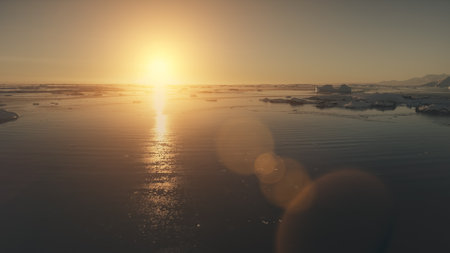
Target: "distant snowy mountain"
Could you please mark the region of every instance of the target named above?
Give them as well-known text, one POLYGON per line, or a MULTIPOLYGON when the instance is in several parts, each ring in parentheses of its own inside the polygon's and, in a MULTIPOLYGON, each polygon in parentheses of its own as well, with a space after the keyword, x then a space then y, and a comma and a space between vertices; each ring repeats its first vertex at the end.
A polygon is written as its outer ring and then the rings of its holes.
POLYGON ((393 80, 389 81, 385 81, 379 82, 379 84, 388 85, 400 85, 404 86, 408 85, 415 86, 425 85, 430 86, 434 86, 445 79, 449 77, 449 75, 445 74, 429 74, 431 75, 426 75, 422 77, 417 77, 402 81, 393 80), (436 84, 434 85, 431 84, 436 84))
POLYGON ((447 77, 447 78, 437 81, 433 81, 426 84, 425 85, 425 86, 432 87, 437 87, 446 88, 450 87, 450 77, 447 77))

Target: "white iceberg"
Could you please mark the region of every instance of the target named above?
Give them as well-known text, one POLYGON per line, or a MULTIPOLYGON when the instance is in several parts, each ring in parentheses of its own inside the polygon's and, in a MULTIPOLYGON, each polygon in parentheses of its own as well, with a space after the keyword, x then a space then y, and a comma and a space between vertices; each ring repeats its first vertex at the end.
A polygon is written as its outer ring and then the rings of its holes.
POLYGON ((350 94, 352 91, 351 87, 345 84, 342 84, 339 88, 335 88, 331 85, 329 85, 317 86, 315 89, 316 93, 335 93, 346 94, 350 94))

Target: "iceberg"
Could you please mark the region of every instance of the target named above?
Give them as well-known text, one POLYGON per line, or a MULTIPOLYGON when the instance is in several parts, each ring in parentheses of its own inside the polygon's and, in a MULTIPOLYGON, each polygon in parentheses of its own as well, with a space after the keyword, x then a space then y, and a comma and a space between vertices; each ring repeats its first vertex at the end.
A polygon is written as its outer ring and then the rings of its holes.
POLYGON ((331 85, 329 85, 317 86, 315 89, 316 93, 335 93, 346 94, 350 94, 352 91, 351 87, 345 84, 342 84, 339 88, 335 88, 331 85))

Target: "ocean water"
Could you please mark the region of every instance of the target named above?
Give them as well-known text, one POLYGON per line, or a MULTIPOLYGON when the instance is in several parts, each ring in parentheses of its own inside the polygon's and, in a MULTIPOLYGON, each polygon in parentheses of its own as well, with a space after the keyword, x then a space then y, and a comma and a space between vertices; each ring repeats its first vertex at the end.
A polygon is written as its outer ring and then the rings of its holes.
POLYGON ((421 252, 448 249, 450 201, 450 117, 418 115, 412 108, 399 107, 392 111, 328 109, 319 109, 311 105, 297 106, 264 103, 259 100, 265 97, 307 97, 315 94, 311 86, 179 86, 154 88, 137 86, 68 86, 3 87, 0 93, 0 102, 6 104, 1 108, 19 113, 20 119, 0 125, 0 252, 275 252, 277 231, 285 211, 280 199, 292 193, 287 191, 280 196, 269 195, 263 178, 245 167, 255 165, 255 158, 264 152, 293 161, 306 178, 311 181, 333 172, 346 169, 356 169, 371 174, 383 183, 394 203, 394 216, 386 252, 421 252))

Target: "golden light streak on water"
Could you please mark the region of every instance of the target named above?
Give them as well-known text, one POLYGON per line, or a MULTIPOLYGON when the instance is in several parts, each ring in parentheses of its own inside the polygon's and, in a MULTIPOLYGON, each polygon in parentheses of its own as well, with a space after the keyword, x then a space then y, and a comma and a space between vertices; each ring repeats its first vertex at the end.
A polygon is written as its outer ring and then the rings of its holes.
POLYGON ((158 139, 158 140, 162 141, 164 139, 166 131, 166 125, 167 117, 164 112, 166 100, 166 90, 164 86, 162 85, 155 85, 153 88, 153 105, 155 113, 155 133, 158 139))
POLYGON ((170 130, 168 122, 168 116, 165 112, 167 89, 163 86, 154 86, 151 98, 154 115, 154 124, 153 128, 149 129, 149 137, 146 141, 143 160, 145 164, 146 173, 144 177, 145 182, 141 186, 137 194, 139 205, 138 213, 141 218, 139 229, 143 236, 152 236, 154 244, 157 245, 159 241, 164 240, 172 233, 180 233, 181 213, 183 202, 180 197, 180 179, 179 175, 176 171, 176 156, 174 152, 175 146, 173 135, 170 130))

